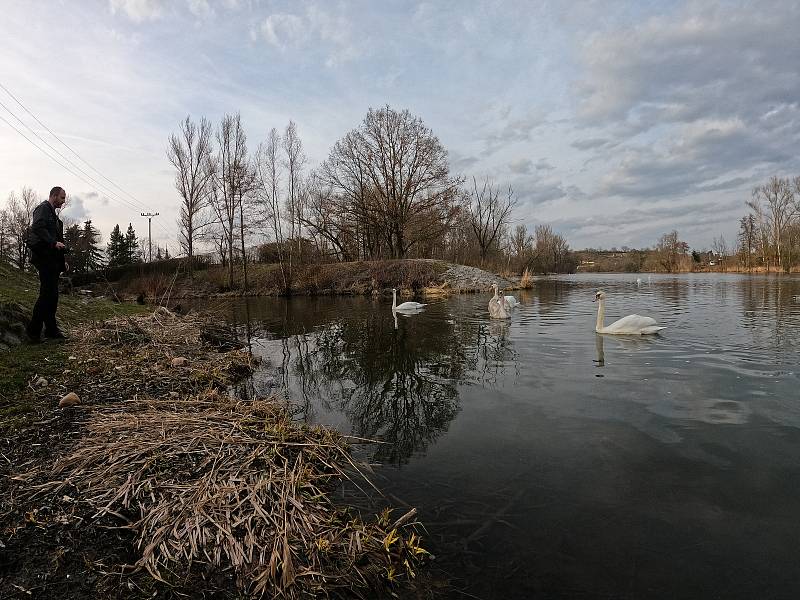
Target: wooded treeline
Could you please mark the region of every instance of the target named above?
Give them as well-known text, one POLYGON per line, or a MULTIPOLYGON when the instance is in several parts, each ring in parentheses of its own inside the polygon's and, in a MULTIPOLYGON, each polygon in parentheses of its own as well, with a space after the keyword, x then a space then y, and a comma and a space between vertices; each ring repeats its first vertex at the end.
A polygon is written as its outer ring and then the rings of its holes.
POLYGON ((450 171, 446 149, 423 121, 406 110, 396 111, 389 107, 370 109, 362 123, 335 143, 324 163, 311 170, 295 123, 289 122, 280 133, 275 127, 251 150, 239 114, 226 114, 216 128, 204 117, 195 122, 188 116, 168 139, 167 156, 175 171, 175 184, 181 203, 179 238, 182 252, 192 258, 200 248, 213 248, 219 262, 227 268, 229 287, 247 283, 247 262, 258 261, 279 263, 286 289, 290 289, 294 265, 301 263, 408 258, 436 258, 498 270, 546 272, 573 272, 577 264, 565 239, 547 226, 539 226, 530 234, 523 225, 512 230, 516 200, 510 188, 502 190, 490 179, 468 181, 450 171))

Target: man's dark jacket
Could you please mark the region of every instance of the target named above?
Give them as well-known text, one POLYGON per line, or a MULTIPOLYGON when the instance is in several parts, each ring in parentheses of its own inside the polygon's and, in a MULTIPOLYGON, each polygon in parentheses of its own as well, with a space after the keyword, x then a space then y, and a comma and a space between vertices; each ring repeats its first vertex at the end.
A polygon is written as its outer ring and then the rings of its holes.
POLYGON ((39 269, 46 268, 58 268, 60 273, 65 270, 65 252, 55 247, 57 242, 63 242, 63 223, 58 217, 49 201, 44 201, 35 208, 28 237, 28 245, 31 250, 31 263, 39 269))

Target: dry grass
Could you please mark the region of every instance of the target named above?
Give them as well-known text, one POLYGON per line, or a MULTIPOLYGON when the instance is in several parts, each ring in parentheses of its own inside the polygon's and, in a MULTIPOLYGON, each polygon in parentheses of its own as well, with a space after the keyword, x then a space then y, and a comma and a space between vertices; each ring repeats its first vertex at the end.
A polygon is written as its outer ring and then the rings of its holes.
POLYGON ((530 272, 528 268, 526 267, 523 272, 520 281, 520 287, 523 289, 529 289, 533 287, 533 277, 530 272))
MULTIPOLYGON (((269 399, 244 402, 230 396, 229 386, 251 370, 250 356, 238 350, 220 353, 202 342, 209 324, 195 317, 179 317, 162 308, 147 316, 114 319, 74 334, 68 373, 41 393, 78 391, 85 407, 74 409, 77 444, 59 451, 61 459, 27 464, 25 474, 14 476, 16 506, 56 506, 66 497, 77 508, 58 517, 59 525, 81 527, 88 523, 132 532, 136 551, 134 564, 122 572, 175 588, 177 594, 229 592, 234 584, 240 595, 275 598, 342 597, 380 598, 409 583, 427 554, 417 533, 413 510, 395 519, 388 510, 366 522, 352 505, 337 504, 341 489, 365 489, 366 481, 351 458, 346 438, 331 429, 294 423, 289 406, 269 399), (189 358, 188 366, 169 366, 175 355, 189 358)), ((102 568, 106 574, 121 567, 113 564, 102 568)))
POLYGON ((330 429, 297 425, 285 407, 273 401, 238 402, 214 391, 182 401, 146 401, 94 411, 86 427, 85 435, 72 453, 56 463, 51 474, 56 480, 30 488, 37 494, 75 494, 96 511, 95 518, 112 514, 134 532, 141 557, 136 564, 160 581, 175 585, 197 572, 229 575, 242 593, 254 596, 292 598, 330 596, 371 597, 394 584, 409 581, 426 553, 414 529, 413 511, 393 522, 387 510, 372 523, 366 523, 353 513, 335 505, 331 496, 341 482, 358 474, 343 437, 330 429))
POLYGON ((97 324, 93 327, 73 330, 67 371, 61 381, 61 392, 74 391, 87 403, 117 402, 138 396, 167 397, 172 393, 185 394, 199 393, 207 389, 224 388, 252 371, 254 359, 246 352, 235 350, 219 354, 205 342, 210 325, 205 319, 194 316, 178 316, 162 307, 150 314, 142 316, 114 318, 97 324), (178 357, 188 358, 188 365, 181 367, 172 367, 171 360, 178 357))

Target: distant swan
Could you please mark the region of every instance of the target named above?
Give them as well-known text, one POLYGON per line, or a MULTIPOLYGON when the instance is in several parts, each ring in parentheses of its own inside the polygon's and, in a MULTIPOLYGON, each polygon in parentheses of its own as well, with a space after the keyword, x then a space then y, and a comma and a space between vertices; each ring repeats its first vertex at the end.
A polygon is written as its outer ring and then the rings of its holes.
POLYGON ((636 285, 639 286, 641 286, 642 282, 642 279, 639 277, 637 277, 636 281, 636 285))
POLYGON ((427 305, 425 303, 421 303, 410 301, 404 302, 397 306, 396 300, 397 290, 393 288, 393 298, 392 311, 408 312, 409 311, 417 311, 427 305))
POLYGON ((602 291, 597 291, 594 301, 598 301, 598 310, 596 326, 596 332, 606 334, 631 335, 629 334, 638 335, 655 334, 666 328, 657 325, 655 320, 649 317, 640 316, 635 314, 629 315, 618 320, 608 326, 603 325, 605 309, 604 302, 607 295, 602 291))
POLYGON ((490 300, 488 306, 488 310, 491 318, 498 319, 506 319, 510 317, 505 299, 500 297, 498 291, 498 286, 496 283, 491 285, 494 290, 494 295, 490 300))

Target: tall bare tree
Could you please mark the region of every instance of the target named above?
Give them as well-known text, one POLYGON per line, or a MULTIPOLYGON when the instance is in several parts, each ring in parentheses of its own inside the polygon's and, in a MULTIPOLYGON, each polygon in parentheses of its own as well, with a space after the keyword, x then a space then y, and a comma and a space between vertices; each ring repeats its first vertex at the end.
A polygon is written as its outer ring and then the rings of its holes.
POLYGON ((757 240, 757 226, 753 214, 748 214, 740 219, 739 244, 741 260, 745 265, 748 271, 752 271, 752 256, 757 240))
MULTIPOLYGON (((234 288, 234 257, 235 243, 244 230, 244 217, 242 213, 245 196, 251 191, 253 180, 246 144, 246 135, 242 127, 240 114, 228 114, 223 117, 216 134, 217 148, 217 156, 210 196, 211 205, 223 230, 228 257, 228 286, 234 288)), ((246 261, 245 252, 241 258, 246 261)))
POLYGON ((303 216, 303 192, 301 188, 303 167, 306 161, 302 148, 302 143, 297 132, 296 124, 291 120, 287 125, 282 140, 282 147, 284 154, 284 164, 287 176, 287 195, 286 202, 290 224, 290 236, 292 240, 296 240, 297 246, 298 259, 300 260, 303 216))
POLYGON ((766 184, 756 187, 752 193, 752 198, 748 205, 755 211, 761 212, 766 219, 775 249, 775 256, 778 266, 782 265, 783 234, 794 213, 794 199, 790 180, 773 176, 766 184))
POLYGON ((288 270, 284 255, 284 245, 283 218, 281 208, 281 164, 280 157, 281 139, 277 129, 272 128, 269 132, 265 141, 260 144, 257 151, 255 164, 258 190, 257 197, 260 201, 261 211, 261 217, 272 234, 276 247, 283 282, 285 291, 289 289, 291 274, 288 270))
POLYGON ((180 217, 178 222, 180 246, 190 259, 189 264, 191 268, 195 245, 199 233, 208 225, 210 220, 205 212, 209 204, 211 180, 214 176, 215 164, 212 154, 212 125, 207 119, 201 118, 199 124, 194 123, 188 115, 180 124, 178 133, 170 135, 167 151, 168 159, 175 169, 175 186, 181 197, 180 217))
POLYGON ((501 199, 499 190, 494 188, 494 183, 487 176, 480 190, 477 184, 477 180, 473 177, 473 189, 470 194, 470 224, 480 249, 481 262, 483 265, 491 248, 496 245, 511 217, 511 213, 516 202, 513 196, 513 191, 510 186, 505 197, 501 199))

